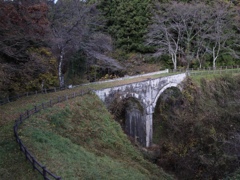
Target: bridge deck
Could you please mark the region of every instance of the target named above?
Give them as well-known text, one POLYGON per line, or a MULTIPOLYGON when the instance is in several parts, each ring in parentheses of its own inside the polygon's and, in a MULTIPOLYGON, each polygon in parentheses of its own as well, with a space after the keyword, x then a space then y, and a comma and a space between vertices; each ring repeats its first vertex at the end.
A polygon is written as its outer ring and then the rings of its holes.
POLYGON ((180 72, 176 73, 168 73, 168 70, 163 70, 165 71, 160 71, 152 73, 143 74, 134 76, 129 76, 121 78, 113 79, 104 81, 100 81, 92 83, 85 84, 85 85, 89 85, 87 86, 96 90, 99 89, 101 89, 108 88, 118 86, 134 83, 150 80, 148 79, 155 79, 157 78, 171 76, 175 74, 180 74, 180 72))

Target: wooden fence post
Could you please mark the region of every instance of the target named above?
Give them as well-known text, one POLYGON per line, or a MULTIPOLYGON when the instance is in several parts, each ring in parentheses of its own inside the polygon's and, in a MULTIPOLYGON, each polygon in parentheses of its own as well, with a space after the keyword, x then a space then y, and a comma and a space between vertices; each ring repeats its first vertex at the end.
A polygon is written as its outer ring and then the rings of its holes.
POLYGON ((13 128, 14 130, 14 135, 17 140, 17 123, 16 125, 17 121, 18 120, 15 120, 15 124, 13 128))
POLYGON ((31 157, 32 159, 33 170, 35 170, 36 166, 35 168, 35 161, 34 157, 31 157))
POLYGON ((26 147, 24 147, 24 153, 27 161, 28 158, 27 157, 28 153, 27 152, 26 147))
POLYGON ((46 167, 44 166, 42 167, 43 171, 43 176, 45 180, 46 178, 46 167))
POLYGON ((22 114, 20 114, 20 118, 18 119, 20 119, 20 123, 22 123, 22 114))
POLYGON ((18 139, 20 148, 20 151, 22 151, 22 143, 20 139, 18 139))
POLYGON ((34 106, 35 112, 36 114, 37 111, 37 106, 36 105, 34 106))

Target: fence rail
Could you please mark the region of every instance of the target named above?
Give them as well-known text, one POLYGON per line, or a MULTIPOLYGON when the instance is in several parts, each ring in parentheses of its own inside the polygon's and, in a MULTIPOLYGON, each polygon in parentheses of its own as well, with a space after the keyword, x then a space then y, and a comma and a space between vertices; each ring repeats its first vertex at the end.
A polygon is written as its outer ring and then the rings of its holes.
MULTIPOLYGON (((221 66, 213 68, 214 67, 200 68, 195 68, 183 69, 185 68, 181 69, 171 69, 170 68, 169 73, 178 73, 187 72, 193 75, 202 74, 212 74, 222 72, 227 72, 231 73, 232 71, 240 69, 240 66, 238 65, 234 66, 221 66)), ((240 70, 238 71, 239 73, 240 71, 240 70)))
POLYGON ((47 89, 43 89, 39 91, 35 91, 29 92, 24 93, 15 95, 16 96, 7 97, 0 99, 0 106, 6 104, 10 102, 16 101, 18 99, 22 97, 26 97, 39 94, 45 94, 54 92, 61 91, 66 89, 70 89, 67 87, 61 87, 63 88, 57 87, 53 87, 55 88, 47 89))
POLYGON ((220 67, 213 69, 215 68, 210 68, 202 70, 203 69, 193 70, 188 70, 188 73, 191 73, 189 74, 193 76, 197 75, 201 75, 216 74, 228 74, 239 73, 240 71, 240 70, 239 66, 232 66, 230 67, 220 67))
MULTIPOLYGON (((129 76, 122 78, 113 79, 104 81, 100 81, 91 83, 84 84, 82 85, 92 84, 96 84, 106 82, 110 82, 118 80, 122 80, 132 78, 143 76, 151 74, 162 73, 180 73, 187 72, 194 76, 194 75, 213 74, 220 73, 218 74, 229 73, 234 73, 234 70, 239 70, 235 72, 240 72, 240 67, 238 65, 236 66, 223 66, 214 68, 210 67, 206 68, 199 68, 179 69, 168 69, 161 71, 140 75, 133 76, 129 76)), ((68 86, 60 88, 58 87, 53 88, 49 89, 43 89, 39 91, 29 92, 24 93, 22 94, 18 94, 14 96, 8 97, 1 99, 0 100, 0 106, 16 100, 22 97, 27 97, 32 95, 41 94, 45 94, 53 92, 55 92, 71 88, 80 86, 81 85, 78 85, 69 87, 68 86)))
POLYGON ((50 180, 54 179, 57 180, 61 180, 61 177, 58 176, 49 171, 46 167, 38 161, 36 159, 30 152, 27 148, 22 142, 22 141, 19 137, 18 132, 19 126, 27 119, 31 116, 39 112, 44 109, 51 107, 55 104, 74 98, 78 96, 81 96, 90 92, 92 91, 89 88, 87 91, 83 91, 75 92, 74 93, 63 96, 58 96, 60 97, 51 100, 47 102, 34 106, 34 108, 27 110, 23 113, 20 114, 19 118, 15 120, 15 123, 13 127, 14 135, 16 139, 16 141, 19 145, 20 150, 22 151, 28 161, 32 164, 33 168, 33 170, 36 170, 43 176, 44 180, 50 180))

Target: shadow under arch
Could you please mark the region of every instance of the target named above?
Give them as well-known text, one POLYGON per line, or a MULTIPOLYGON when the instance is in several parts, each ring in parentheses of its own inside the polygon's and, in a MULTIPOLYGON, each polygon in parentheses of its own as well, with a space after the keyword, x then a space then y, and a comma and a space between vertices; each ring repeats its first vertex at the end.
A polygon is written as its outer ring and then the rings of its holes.
POLYGON ((154 113, 157 102, 159 99, 159 98, 164 91, 170 88, 176 88, 180 91, 182 91, 182 88, 176 83, 170 83, 165 86, 159 91, 152 104, 153 110, 154 113))
POLYGON ((141 145, 145 146, 146 142, 146 126, 145 117, 146 111, 142 102, 134 96, 127 96, 123 97, 124 96, 116 98, 115 98, 110 106, 110 111, 115 117, 115 118, 120 124, 125 133, 130 137, 130 139, 136 143, 140 143, 141 145))
POLYGON ((152 115, 153 120, 152 125, 153 125, 152 142, 154 144, 160 144, 164 142, 161 142, 162 137, 163 138, 165 130, 166 131, 170 131, 172 130, 167 130, 164 124, 165 124, 165 122, 169 120, 168 115, 168 113, 172 113, 173 108, 178 107, 183 103, 182 96, 182 89, 177 86, 170 86, 166 88, 165 88, 158 97, 154 108, 153 117, 152 115))

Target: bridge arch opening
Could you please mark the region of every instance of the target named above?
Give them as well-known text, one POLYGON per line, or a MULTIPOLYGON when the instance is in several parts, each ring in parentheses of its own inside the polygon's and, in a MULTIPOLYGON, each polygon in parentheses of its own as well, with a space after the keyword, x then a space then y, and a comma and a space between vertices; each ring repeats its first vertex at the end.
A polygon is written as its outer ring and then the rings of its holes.
POLYGON ((146 142, 146 128, 144 114, 145 116, 145 111, 144 107, 140 101, 134 97, 127 97, 123 99, 119 97, 114 100, 110 106, 110 110, 112 114, 113 114, 115 118, 120 124, 125 133, 129 136, 132 141, 136 143, 140 143, 141 145, 145 146, 146 142))
POLYGON ((170 129, 166 129, 165 126, 166 122, 169 120, 167 114, 172 112, 173 108, 179 107, 183 102, 181 88, 180 90, 177 86, 173 86, 171 87, 165 88, 163 92, 159 95, 154 108, 153 119, 153 126, 152 143, 156 144, 160 144, 164 142, 161 141, 161 138, 163 138, 165 133, 163 132, 167 131, 171 131, 170 129))

